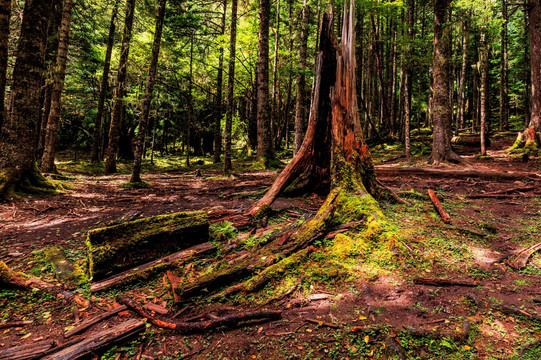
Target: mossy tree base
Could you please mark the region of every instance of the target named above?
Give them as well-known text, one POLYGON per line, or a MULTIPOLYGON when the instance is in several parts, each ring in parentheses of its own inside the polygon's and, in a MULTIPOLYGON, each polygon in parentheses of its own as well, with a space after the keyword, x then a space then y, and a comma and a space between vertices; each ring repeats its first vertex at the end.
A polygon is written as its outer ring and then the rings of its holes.
POLYGON ((535 132, 534 127, 530 127, 522 132, 518 133, 517 137, 514 143, 506 152, 512 156, 518 157, 525 156, 525 157, 532 156, 538 156, 541 152, 540 148, 541 144, 541 134, 535 132))
POLYGON ((16 169, 5 169, 0 171, 0 199, 8 200, 14 197, 18 197, 17 193, 30 194, 53 194, 58 191, 58 187, 52 182, 46 179, 39 171, 35 164, 29 171, 23 171, 16 169))

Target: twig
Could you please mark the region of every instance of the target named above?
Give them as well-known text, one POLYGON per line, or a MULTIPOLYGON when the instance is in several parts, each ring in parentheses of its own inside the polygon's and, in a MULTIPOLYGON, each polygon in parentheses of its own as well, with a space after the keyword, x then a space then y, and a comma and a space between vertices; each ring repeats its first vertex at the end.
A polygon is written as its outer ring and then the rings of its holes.
POLYGON ((303 319, 308 322, 316 324, 320 326, 325 326, 336 329, 340 329, 341 327, 342 326, 338 325, 321 321, 316 319, 308 318, 303 319))

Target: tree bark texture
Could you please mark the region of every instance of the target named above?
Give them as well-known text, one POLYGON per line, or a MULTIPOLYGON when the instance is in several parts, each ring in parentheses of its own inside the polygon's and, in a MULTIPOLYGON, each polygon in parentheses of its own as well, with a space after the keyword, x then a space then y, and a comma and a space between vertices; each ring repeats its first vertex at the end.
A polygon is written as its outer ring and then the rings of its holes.
POLYGON ((534 128, 539 137, 541 133, 541 0, 532 0, 529 4, 529 9, 528 13, 529 21, 530 50, 531 72, 531 114, 529 126, 534 128))
POLYGON ((57 133, 61 112, 61 99, 65 76, 69 42, 69 36, 71 21, 73 4, 73 0, 64 0, 60 30, 58 50, 54 75, 54 80, 51 95, 51 107, 48 118, 45 137, 44 150, 41 163, 41 170, 44 172, 56 172, 56 168, 54 162, 54 158, 57 140, 57 133))
POLYGON ((10 114, 4 121, 0 137, 0 194, 5 194, 18 185, 25 187, 39 186, 44 185, 45 181, 35 166, 36 139, 40 118, 40 105, 39 98, 43 81, 45 46, 46 42, 48 18, 52 1, 44 1, 30 0, 25 2, 25 6, 15 64, 12 77, 10 114))
POLYGON ((269 35, 270 13, 270 0, 260 0, 259 13, 259 18, 260 22, 259 27, 258 62, 257 73, 257 159, 266 167, 271 159, 274 157, 272 142, 272 134, 270 114, 269 91, 269 35))
POLYGON ((226 118, 224 137, 224 174, 229 175, 232 169, 231 160, 231 144, 233 115, 234 99, 235 66, 236 48, 237 9, 237 0, 232 0, 231 20, 230 41, 229 59, 228 86, 226 118))
POLYGON ((404 73, 404 138, 406 159, 409 163, 411 159, 410 130, 412 106, 412 92, 413 88, 412 83, 412 75, 411 52, 413 40, 414 12, 414 0, 408 0, 407 5, 407 38, 406 51, 404 65, 405 66, 404 73))
POLYGON ((308 9, 306 5, 306 0, 304 0, 303 7, 301 10, 301 22, 299 58, 299 68, 297 78, 297 91, 296 100, 295 123, 294 154, 295 154, 300 150, 304 133, 305 122, 306 84, 306 79, 305 75, 306 67, 307 45, 308 33, 308 9))
POLYGON ((105 174, 116 173, 116 159, 118 151, 124 104, 123 104, 126 93, 127 62, 129 54, 130 44, 132 33, 133 23, 135 4, 135 0, 126 0, 126 10, 124 28, 119 62, 117 76, 116 86, 113 103, 113 107, 109 131, 109 138, 106 153, 105 174))
POLYGON ((499 110, 499 130, 502 131, 509 128, 509 82, 508 75, 509 77, 508 64, 508 19, 507 0, 502 0, 502 20, 503 20, 501 32, 500 68, 500 77, 499 110))
POLYGON ((463 25, 462 29, 463 33, 462 46, 462 55, 461 68, 459 80, 458 85, 458 93, 457 116, 456 127, 457 131, 465 127, 465 111, 466 99, 465 94, 467 77, 468 51, 470 32, 469 27, 469 19, 465 18, 463 21, 463 25))
MULTIPOLYGON (((220 160, 222 145, 221 122, 223 113, 223 63, 224 50, 223 46, 220 46, 219 51, 219 60, 217 78, 217 87, 215 111, 216 111, 215 117, 214 128, 214 148, 213 161, 215 164, 220 162, 220 160)), ((225 35, 226 23, 227 0, 223 0, 223 10, 221 26, 221 35, 225 35)))
POLYGON ((136 143, 136 147, 132 172, 130 182, 141 182, 140 172, 144 145, 149 119, 150 109, 157 70, 158 60, 163 27, 164 21, 166 4, 167 0, 159 0, 156 18, 156 23, 152 48, 151 58, 146 81, 145 92, 141 107, 141 112, 139 124, 139 128, 136 143))
POLYGON ((452 112, 449 94, 450 84, 450 67, 449 65, 451 54, 450 44, 448 40, 451 30, 447 23, 448 11, 450 4, 450 0, 434 0, 434 46, 433 69, 433 91, 431 108, 432 118, 434 128, 433 133, 432 153, 430 157, 431 162, 435 164, 446 161, 462 162, 462 159, 452 150, 451 143, 451 126, 452 112))
POLYGON ((480 30, 479 64, 481 74, 480 101, 480 155, 485 156, 486 154, 486 136, 488 124, 488 90, 488 45, 486 39, 486 29, 482 28, 480 30))
POLYGON ((98 104, 92 139, 90 159, 92 163, 98 163, 101 159, 101 148, 103 145, 104 112, 105 102, 108 90, 110 65, 115 36, 116 23, 116 19, 118 12, 118 2, 116 2, 114 6, 110 22, 106 51, 100 87, 100 91, 98 100, 98 104))
POLYGON ((11 0, 0 0, 0 133, 1 131, 3 122, 6 115, 5 112, 4 104, 6 81, 7 68, 8 64, 8 49, 10 28, 11 6, 11 0))

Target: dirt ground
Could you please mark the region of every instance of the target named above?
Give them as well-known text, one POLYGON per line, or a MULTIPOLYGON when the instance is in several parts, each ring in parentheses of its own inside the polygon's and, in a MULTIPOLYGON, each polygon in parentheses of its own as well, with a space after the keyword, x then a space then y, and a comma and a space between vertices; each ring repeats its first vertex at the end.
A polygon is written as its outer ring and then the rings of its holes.
MULTIPOLYGON (((541 339, 541 257, 534 254, 525 270, 513 270, 502 257, 541 241, 541 159, 512 159, 503 151, 515 140, 511 134, 497 139, 489 150, 489 158, 476 158, 477 147, 459 147, 459 153, 467 160, 467 164, 442 167, 451 170, 469 169, 512 173, 518 171, 533 174, 526 180, 510 180, 427 176, 423 173, 400 176, 378 176, 379 180, 408 201, 410 205, 381 204, 385 215, 402 229, 408 254, 398 256, 392 265, 358 260, 363 270, 349 277, 305 283, 282 300, 271 303, 263 308, 284 310, 280 320, 191 335, 182 335, 152 326, 131 340, 95 354, 92 358, 115 359, 358 359, 410 358, 415 359, 541 359, 539 346, 523 347, 541 339), (415 284, 412 279, 420 277, 474 280, 477 286, 431 286, 415 284), (426 195, 428 189, 434 189, 451 217, 451 225, 442 222, 426 195), (466 339, 454 338, 466 321, 470 326, 466 339), (522 316, 504 311, 502 305, 523 310, 522 316), (485 194, 502 193, 500 197, 470 198, 485 194), (433 331, 428 336, 420 330, 433 331)), ((119 218, 129 211, 138 210, 140 217, 220 206, 241 212, 249 207, 257 196, 271 184, 276 171, 252 172, 239 166, 235 179, 219 178, 219 168, 201 165, 201 177, 195 175, 197 168, 176 172, 147 174, 144 179, 153 185, 147 189, 127 189, 118 186, 128 181, 128 175, 94 176, 78 173, 69 173, 68 188, 62 194, 48 197, 25 197, 0 205, 0 259, 13 268, 55 283, 55 276, 39 252, 45 248, 59 245, 73 261, 83 261, 86 232, 119 218)), ((65 328, 74 324, 74 307, 45 294, 0 289, 0 321, 33 320, 31 325, 0 330, 0 350, 48 339, 62 343, 65 328)), ((153 302, 170 309, 170 316, 182 310, 179 319, 193 318, 200 313, 202 318, 230 311, 260 308, 262 295, 249 301, 220 303, 194 302, 180 308, 174 305, 160 277, 151 282, 91 295, 84 286, 77 290, 92 301, 93 307, 76 309, 83 320, 117 305, 114 300, 117 293, 125 293, 142 303, 153 302)), ((272 205, 275 210, 295 209, 299 213, 316 211, 323 199, 311 194, 298 198, 280 198, 272 205)), ((381 149, 374 152, 375 162, 387 167, 405 167, 403 159, 381 162, 398 154, 391 149, 381 149)), ((123 312, 98 324, 79 336, 86 336, 137 315, 123 312)), ((425 167, 420 156, 415 166, 425 167)), ((273 291, 271 283, 265 290, 273 291)))

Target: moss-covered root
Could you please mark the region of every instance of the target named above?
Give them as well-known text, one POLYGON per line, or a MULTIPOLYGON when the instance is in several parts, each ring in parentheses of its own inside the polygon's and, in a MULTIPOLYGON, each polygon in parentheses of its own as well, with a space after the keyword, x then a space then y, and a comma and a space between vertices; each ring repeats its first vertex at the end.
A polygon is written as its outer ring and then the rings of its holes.
POLYGON ((35 164, 29 171, 21 171, 14 169, 4 169, 0 171, 0 198, 5 200, 16 197, 16 192, 20 192, 28 194, 53 194, 59 189, 55 184, 45 178, 39 171, 35 164))
POLYGON ((11 269, 2 261, 0 261, 0 288, 28 288, 30 285, 30 281, 20 274, 16 272, 11 269))

